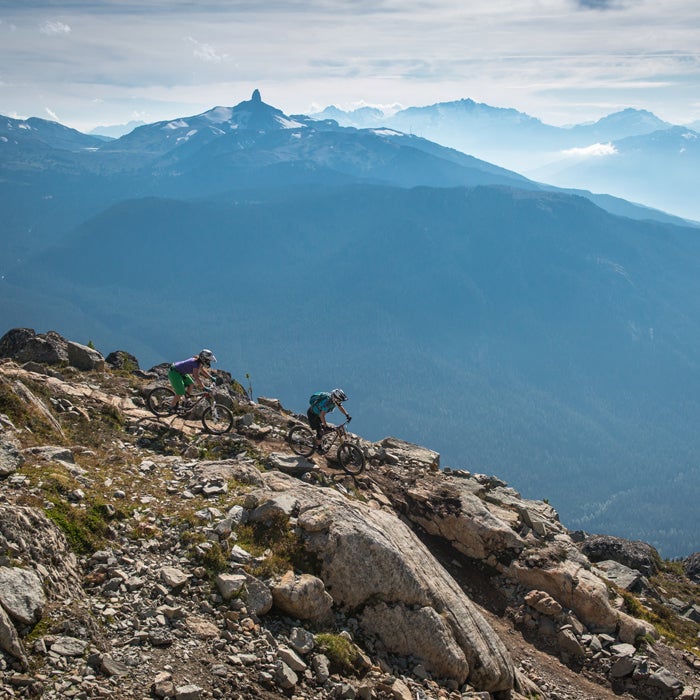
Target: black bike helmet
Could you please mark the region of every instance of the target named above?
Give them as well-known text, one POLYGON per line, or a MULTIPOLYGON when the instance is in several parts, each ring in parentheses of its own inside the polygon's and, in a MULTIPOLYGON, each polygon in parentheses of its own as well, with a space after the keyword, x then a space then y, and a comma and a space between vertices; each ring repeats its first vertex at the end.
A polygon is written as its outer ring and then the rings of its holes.
POLYGON ((339 388, 335 388, 331 393, 331 397, 333 401, 337 404, 348 400, 347 396, 343 390, 339 388))
POLYGON ((200 361, 207 365, 211 365, 212 362, 216 362, 216 358, 210 349, 202 349, 199 354, 198 357, 200 361))

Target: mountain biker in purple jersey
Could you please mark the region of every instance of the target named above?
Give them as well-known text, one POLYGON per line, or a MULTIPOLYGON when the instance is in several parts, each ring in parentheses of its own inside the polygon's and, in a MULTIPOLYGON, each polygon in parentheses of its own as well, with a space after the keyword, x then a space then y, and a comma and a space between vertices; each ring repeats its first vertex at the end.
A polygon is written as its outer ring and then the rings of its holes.
POLYGON ((190 387, 195 385, 201 388, 204 388, 202 378, 211 379, 212 377, 210 370, 211 363, 216 362, 216 358, 210 349, 202 349, 199 354, 182 361, 172 364, 168 373, 168 378, 175 392, 175 396, 172 402, 172 408, 176 409, 183 396, 189 395, 190 387))
POLYGON ((352 418, 342 406, 342 402, 347 401, 348 397, 342 389, 337 388, 329 392, 318 392, 312 395, 310 399, 310 406, 306 413, 309 420, 309 424, 315 435, 314 441, 316 450, 321 452, 321 439, 323 434, 328 428, 326 421, 326 414, 332 412, 337 406, 349 422, 352 418))

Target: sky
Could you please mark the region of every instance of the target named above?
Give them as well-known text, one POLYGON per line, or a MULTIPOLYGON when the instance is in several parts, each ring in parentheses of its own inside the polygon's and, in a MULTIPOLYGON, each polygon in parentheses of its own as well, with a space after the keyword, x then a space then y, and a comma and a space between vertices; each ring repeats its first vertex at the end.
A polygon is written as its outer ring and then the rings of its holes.
POLYGON ((627 107, 646 109, 672 124, 686 124, 700 119, 700 2, 693 0, 378 0, 0 0, 0 114, 16 118, 41 117, 84 131, 134 121, 152 122, 201 113, 217 105, 234 106, 259 89, 265 102, 289 114, 310 114, 331 104, 347 110, 368 104, 388 111, 468 98, 497 107, 515 108, 552 125, 562 125, 592 121, 627 107))

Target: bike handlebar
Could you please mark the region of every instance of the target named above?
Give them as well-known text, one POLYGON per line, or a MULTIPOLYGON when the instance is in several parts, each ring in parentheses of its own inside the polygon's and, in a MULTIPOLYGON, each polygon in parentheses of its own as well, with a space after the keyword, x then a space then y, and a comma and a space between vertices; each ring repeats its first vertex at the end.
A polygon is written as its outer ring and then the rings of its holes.
POLYGON ((348 425, 350 421, 346 419, 346 421, 338 425, 328 425, 328 423, 325 427, 330 431, 338 430, 339 429, 343 428, 347 425, 348 425))

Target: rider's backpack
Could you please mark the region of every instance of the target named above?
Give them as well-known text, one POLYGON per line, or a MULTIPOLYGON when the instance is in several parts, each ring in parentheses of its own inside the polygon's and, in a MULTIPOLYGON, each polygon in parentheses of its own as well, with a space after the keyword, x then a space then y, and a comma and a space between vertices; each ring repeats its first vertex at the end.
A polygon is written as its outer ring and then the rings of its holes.
POLYGON ((327 398, 327 393, 323 392, 316 392, 310 396, 309 403, 311 407, 316 411, 318 406, 327 398))

